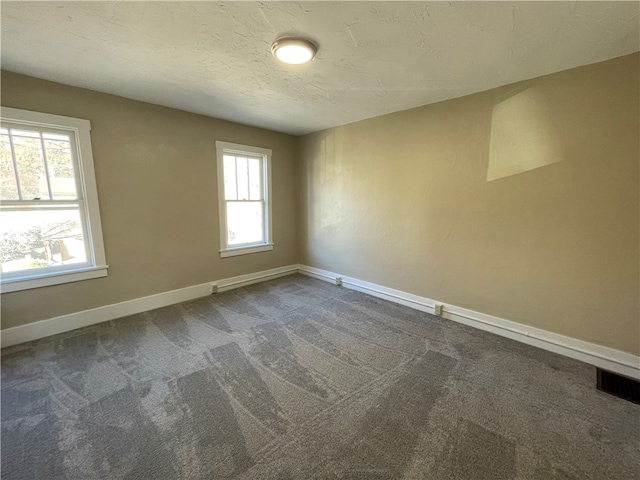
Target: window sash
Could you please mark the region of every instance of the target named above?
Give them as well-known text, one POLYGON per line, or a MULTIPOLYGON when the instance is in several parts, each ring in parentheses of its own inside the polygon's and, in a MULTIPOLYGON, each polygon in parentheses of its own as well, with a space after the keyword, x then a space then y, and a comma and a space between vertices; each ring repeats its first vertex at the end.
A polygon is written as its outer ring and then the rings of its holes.
POLYGON ((84 245, 85 261, 73 263, 30 268, 7 272, 2 271, 2 265, 0 262, 0 270, 3 280, 11 280, 19 278, 44 275, 45 274, 72 271, 78 269, 83 269, 94 265, 92 248, 86 219, 87 215, 85 202, 81 200, 73 200, 69 201, 4 201, 0 202, 0 212, 14 212, 18 211, 27 212, 42 211, 46 212, 55 211, 77 211, 79 216, 81 233, 84 245))
POLYGON ((225 201, 263 201, 265 188, 264 181, 264 158, 255 156, 247 155, 224 153, 223 160, 223 173, 224 197, 225 201), (246 198, 240 198, 240 178, 238 164, 240 159, 247 161, 246 184, 242 188, 246 187, 246 198), (258 161, 258 198, 253 198, 251 185, 252 175, 250 161, 258 161), (231 167, 232 172, 227 171, 228 162, 233 158, 233 167, 231 167), (231 178, 226 175, 233 172, 233 177, 231 178))
POLYGON ((13 130, 37 132, 40 142, 44 174, 46 181, 49 199, 40 201, 58 201, 54 199, 51 180, 51 168, 47 156, 47 149, 44 141, 52 139, 45 139, 43 135, 49 133, 68 136, 71 153, 71 160, 73 171, 73 177, 76 196, 72 199, 82 199, 82 185, 79 165, 78 142, 74 129, 66 129, 58 127, 53 127, 25 124, 9 121, 2 120, 2 135, 8 135, 13 167, 14 178, 16 183, 18 195, 18 199, 0 199, 1 203, 19 201, 32 201, 33 198, 23 199, 23 190, 20 179, 20 169, 16 160, 15 143, 15 137, 21 137, 13 133, 13 130))
POLYGON ((231 243, 229 236, 231 231, 229 228, 228 218, 226 218, 226 230, 227 248, 240 248, 252 246, 261 245, 268 243, 266 219, 266 202, 263 200, 225 200, 225 212, 228 212, 228 204, 246 203, 260 204, 261 209, 262 229, 262 240, 253 242, 239 243, 231 243))

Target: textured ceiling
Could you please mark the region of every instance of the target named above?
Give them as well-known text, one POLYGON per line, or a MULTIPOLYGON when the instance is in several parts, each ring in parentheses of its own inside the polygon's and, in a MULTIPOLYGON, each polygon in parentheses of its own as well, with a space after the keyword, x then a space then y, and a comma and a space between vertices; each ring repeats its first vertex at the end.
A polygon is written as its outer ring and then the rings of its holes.
POLYGON ((302 134, 367 118, 451 98, 639 51, 639 3, 635 2, 429 2, 1 2, 2 69, 292 134, 302 134), (278 64, 270 54, 270 44, 278 37, 288 34, 304 34, 320 45, 319 55, 312 63, 297 67, 278 64))

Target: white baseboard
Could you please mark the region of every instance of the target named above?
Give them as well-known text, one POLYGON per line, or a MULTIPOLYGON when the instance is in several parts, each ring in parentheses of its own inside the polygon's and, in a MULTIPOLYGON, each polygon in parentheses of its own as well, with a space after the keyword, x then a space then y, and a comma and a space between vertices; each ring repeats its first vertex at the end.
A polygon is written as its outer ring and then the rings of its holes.
POLYGON ((297 272, 297 265, 292 265, 230 278, 174 290, 140 298, 56 317, 2 330, 0 334, 1 339, 0 343, 3 348, 107 321, 206 296, 216 291, 225 291, 251 284, 272 279, 297 272))
POLYGON ((442 317, 549 351, 582 361, 595 366, 633 378, 640 379, 640 357, 618 350, 587 342, 486 314, 459 307, 368 282, 305 265, 298 265, 299 272, 334 284, 339 277, 344 287, 362 292, 425 312, 434 314, 436 304, 444 305, 442 317))
POLYGON ((261 282, 296 273, 298 272, 298 265, 288 265, 290 266, 281 267, 259 272, 233 277, 221 280, 215 282, 218 292, 222 292, 233 289, 238 288, 252 284, 261 282))

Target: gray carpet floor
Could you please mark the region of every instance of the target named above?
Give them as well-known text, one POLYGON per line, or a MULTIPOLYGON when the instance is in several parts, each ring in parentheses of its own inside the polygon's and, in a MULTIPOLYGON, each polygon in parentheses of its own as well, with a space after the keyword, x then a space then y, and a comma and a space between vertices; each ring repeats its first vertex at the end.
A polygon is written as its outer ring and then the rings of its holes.
POLYGON ((300 275, 295 275, 93 326, 3 350, 2 361, 2 479, 29 479, 368 479, 540 479, 636 479, 640 473, 640 407, 595 390, 595 368, 582 363, 372 297, 300 275))

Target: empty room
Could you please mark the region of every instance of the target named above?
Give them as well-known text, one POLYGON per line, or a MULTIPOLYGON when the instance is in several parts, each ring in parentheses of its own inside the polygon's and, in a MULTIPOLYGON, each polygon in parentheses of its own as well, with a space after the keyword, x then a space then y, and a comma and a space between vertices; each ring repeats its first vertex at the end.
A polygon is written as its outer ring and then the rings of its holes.
POLYGON ((640 478, 640 2, 531 2, 277 2, 1 1, 0 168, 1 331, 1 478, 5 480, 418 479, 441 480, 628 480, 640 478))

